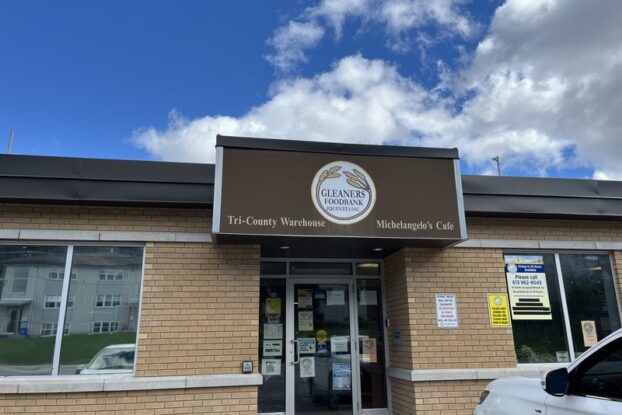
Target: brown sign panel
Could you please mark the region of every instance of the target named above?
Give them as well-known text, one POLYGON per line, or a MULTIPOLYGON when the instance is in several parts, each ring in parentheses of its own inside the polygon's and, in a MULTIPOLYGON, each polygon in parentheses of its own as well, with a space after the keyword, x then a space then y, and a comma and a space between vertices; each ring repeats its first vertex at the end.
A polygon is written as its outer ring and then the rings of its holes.
POLYGON ((432 158, 339 154, 247 148, 228 148, 218 147, 217 184, 213 226, 215 234, 304 236, 458 240, 465 239, 464 218, 457 160, 449 158, 432 158))

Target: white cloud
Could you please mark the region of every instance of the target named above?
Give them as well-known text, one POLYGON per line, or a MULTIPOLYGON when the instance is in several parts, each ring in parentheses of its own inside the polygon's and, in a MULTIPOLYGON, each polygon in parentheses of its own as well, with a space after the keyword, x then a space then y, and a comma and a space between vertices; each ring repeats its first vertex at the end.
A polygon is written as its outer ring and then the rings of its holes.
POLYGON ((342 59, 332 70, 309 79, 301 78, 280 81, 274 86, 272 98, 238 118, 219 116, 187 120, 172 112, 169 127, 164 131, 149 129, 137 132, 134 137, 135 142, 159 159, 213 162, 215 138, 216 134, 358 143, 381 144, 388 142, 410 145, 459 147, 462 154, 471 165, 482 170, 487 168, 493 155, 502 155, 505 163, 525 172, 548 168, 561 160, 564 144, 549 143, 547 138, 532 130, 516 131, 496 126, 485 116, 477 118, 467 114, 455 115, 452 110, 453 103, 443 99, 401 75, 395 67, 383 61, 371 60, 356 55, 342 59), (530 161, 518 161, 527 155, 530 161))
POLYGON ((593 169, 595 178, 622 179, 622 118, 618 115, 622 106, 622 26, 618 24, 622 16, 622 2, 565 2, 553 0, 509 0, 496 11, 486 35, 461 70, 449 70, 441 64, 443 84, 431 90, 424 88, 387 61, 369 60, 359 55, 343 58, 330 70, 310 78, 283 79, 274 84, 269 99, 240 117, 210 116, 187 121, 173 113, 169 127, 163 131, 148 129, 135 134, 135 142, 160 159, 212 162, 215 134, 380 144, 388 142, 439 147, 458 147, 462 157, 475 172, 491 173, 491 157, 499 154, 504 172, 528 175, 545 175, 553 170, 582 166, 593 169))
POLYGON ((427 92, 405 78, 401 77, 395 68, 382 61, 365 59, 359 55, 344 58, 330 71, 309 79, 301 78, 280 81, 273 86, 272 97, 266 102, 238 118, 222 116, 209 116, 193 120, 184 119, 175 112, 171 112, 168 128, 162 132, 152 128, 136 131, 134 135, 134 142, 159 159, 213 162, 215 134, 279 138, 293 138, 324 141, 338 141, 381 144, 389 140, 406 142, 409 135, 409 126, 405 124, 411 111, 423 111, 427 105, 425 101, 430 99, 427 92))
POLYGON ((459 35, 465 37, 471 36, 475 29, 475 25, 460 7, 465 2, 462 0, 389 0, 380 4, 379 18, 387 25, 387 29, 392 33, 397 35, 415 28, 419 28, 428 25, 436 25, 441 29, 446 30, 450 33, 459 35))
POLYGON ((324 29, 313 21, 309 22, 302 22, 290 21, 287 26, 281 27, 275 31, 275 36, 268 41, 275 49, 275 53, 265 57, 268 61, 280 70, 287 71, 297 64, 306 61, 305 50, 316 46, 324 35, 324 29))
POLYGON ((336 38, 341 38, 344 23, 347 18, 351 17, 363 18, 370 15, 372 11, 373 0, 322 0, 318 6, 308 8, 304 13, 308 18, 313 19, 323 18, 334 29, 336 38))
POLYGON ((478 27, 466 13, 463 7, 464 0, 322 0, 317 5, 306 8, 296 20, 291 20, 284 26, 276 29, 274 36, 267 42, 275 48, 274 53, 267 56, 268 61, 282 71, 291 70, 297 64, 306 61, 305 51, 317 46, 324 33, 325 26, 333 29, 338 40, 342 35, 343 27, 347 19, 355 19, 362 25, 371 22, 383 24, 389 37, 387 43, 391 49, 402 52, 410 50, 413 44, 424 50, 439 39, 456 35, 465 38, 472 36, 478 27), (433 34, 427 33, 425 29, 433 26, 436 30, 433 34))
MULTIPOLYGON (((597 169, 595 176, 622 178, 622 169, 619 162, 622 158, 622 118, 618 116, 622 103, 622 27, 619 23, 622 16, 622 2, 612 0, 599 2, 567 2, 559 0, 509 0, 497 10, 486 38, 479 44, 468 70, 464 73, 463 86, 471 88, 476 95, 468 104, 464 113, 472 118, 486 120, 485 126, 501 126, 514 131, 533 130, 550 139, 550 144, 573 144, 575 153, 574 159, 565 161, 597 169)), ((561 161, 558 166, 565 167, 561 161)))

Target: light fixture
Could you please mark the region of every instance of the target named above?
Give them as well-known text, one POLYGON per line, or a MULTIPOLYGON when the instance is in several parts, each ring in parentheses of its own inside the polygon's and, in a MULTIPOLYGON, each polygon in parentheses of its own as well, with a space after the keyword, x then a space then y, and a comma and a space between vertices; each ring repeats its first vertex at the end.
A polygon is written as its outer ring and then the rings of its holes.
POLYGON ((379 264, 378 263, 370 262, 365 262, 361 263, 358 263, 357 266, 361 268, 378 268, 379 264))
POLYGON ((290 247, 285 245, 283 246, 281 246, 280 249, 282 250, 286 250, 290 249, 290 247))
POLYGON ((379 252, 383 251, 383 248, 379 247, 375 248, 373 248, 374 253, 375 252, 379 252))

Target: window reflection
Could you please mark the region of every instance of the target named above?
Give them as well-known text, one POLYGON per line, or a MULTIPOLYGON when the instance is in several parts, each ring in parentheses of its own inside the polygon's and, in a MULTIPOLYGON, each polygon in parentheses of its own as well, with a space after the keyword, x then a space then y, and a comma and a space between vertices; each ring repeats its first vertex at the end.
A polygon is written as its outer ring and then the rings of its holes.
POLYGON ((70 281, 69 296, 73 298, 73 308, 66 311, 65 326, 70 325, 72 331, 64 333, 61 350, 60 374, 94 374, 131 373, 133 369, 134 352, 138 319, 139 296, 142 267, 142 247, 91 247, 79 246, 74 248, 73 262, 71 271, 76 277, 70 281))
POLYGON ((55 335, 57 331, 60 298, 62 289, 62 280, 67 248, 56 246, 38 246, 0 245, 0 376, 15 375, 42 375, 51 374, 55 335), (51 273, 54 277, 50 278, 51 273))
POLYGON ((582 254, 560 254, 560 260, 570 320, 573 343, 577 356, 593 345, 595 341, 602 339, 620 327, 620 319, 612 273, 608 255, 582 254), (592 326, 597 331, 595 336, 588 333, 592 326))

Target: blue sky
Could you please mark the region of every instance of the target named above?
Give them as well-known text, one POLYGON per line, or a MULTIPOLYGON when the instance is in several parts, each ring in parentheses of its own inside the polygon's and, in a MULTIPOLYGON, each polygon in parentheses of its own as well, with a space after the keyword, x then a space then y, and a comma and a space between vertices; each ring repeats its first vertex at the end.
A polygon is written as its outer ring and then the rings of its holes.
POLYGON ((0 57, 0 141, 4 149, 10 127, 16 130, 14 153, 90 157, 212 162, 215 134, 363 143, 459 147, 465 173, 494 174, 491 156, 500 155, 504 174, 622 179, 621 117, 622 91, 622 2, 612 0, 595 3, 554 0, 456 0, 182 1, 106 2, 84 1, 6 1, 0 2, 0 57))

